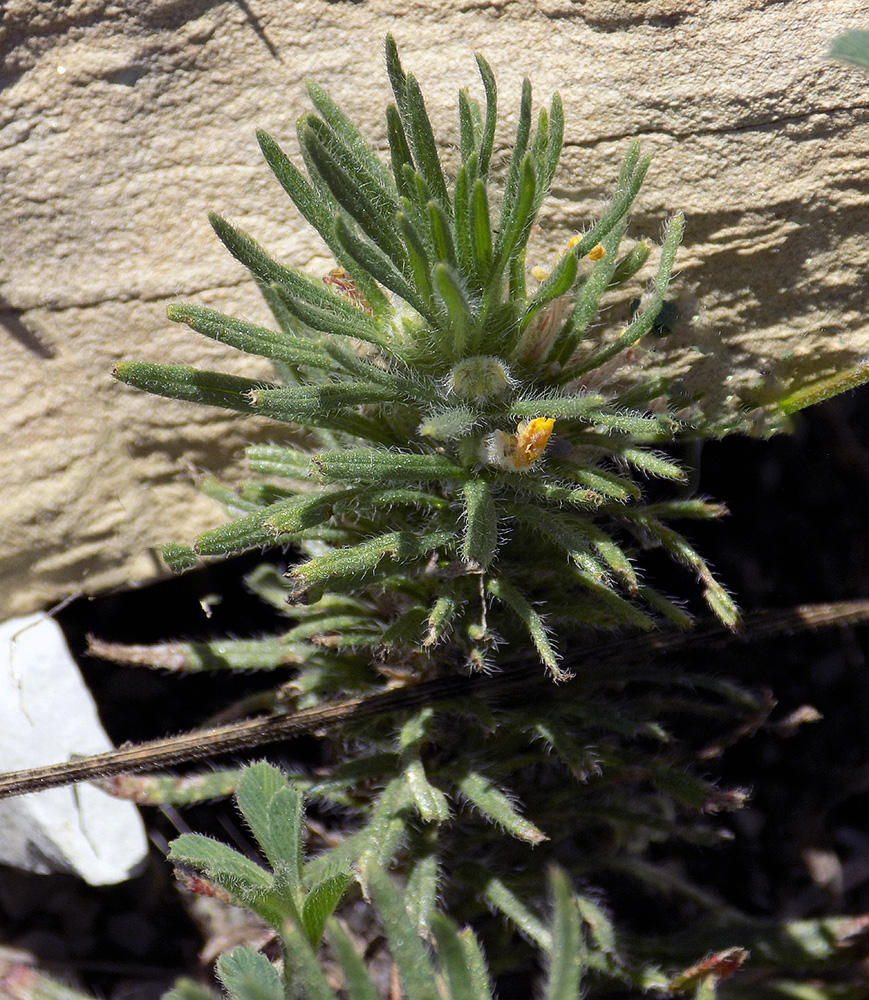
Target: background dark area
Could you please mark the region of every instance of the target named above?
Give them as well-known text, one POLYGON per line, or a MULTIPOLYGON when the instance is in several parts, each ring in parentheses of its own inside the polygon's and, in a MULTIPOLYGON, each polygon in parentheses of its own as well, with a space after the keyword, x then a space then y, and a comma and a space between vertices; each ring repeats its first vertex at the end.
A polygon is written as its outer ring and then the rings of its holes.
MULTIPOLYGON (((737 836, 721 850, 686 849, 684 863, 696 879, 748 913, 788 918, 869 911, 869 672, 866 661, 869 627, 789 636, 690 654, 753 686, 771 688, 778 702, 773 719, 783 719, 800 706, 815 705, 824 720, 800 727, 789 739, 769 727, 742 741, 709 767, 724 783, 753 789, 748 806, 728 820, 737 836), (826 885, 813 880, 804 860, 813 852, 839 861, 826 885)), ((869 597, 869 389, 863 389, 797 417, 793 434, 768 440, 733 439, 704 445, 700 465, 699 492, 728 504, 732 516, 716 523, 690 526, 689 535, 735 594, 743 610, 869 597)), ((230 808, 201 806, 180 811, 144 810, 154 846, 146 871, 122 886, 94 889, 66 876, 38 876, 0 869, 0 943, 31 951, 43 960, 46 971, 75 974, 81 983, 103 995, 128 1000, 158 996, 180 974, 194 972, 201 939, 180 898, 161 851, 178 830, 189 829, 244 841, 230 808)), ((230 634, 244 636, 282 629, 281 618, 245 591, 240 578, 264 558, 259 553, 131 592, 75 602, 57 615, 100 706, 104 724, 115 743, 152 738, 193 727, 246 690, 272 684, 269 676, 181 677, 101 663, 83 656, 88 631, 106 640, 135 643, 230 634), (212 593, 223 597, 208 619, 199 602, 212 593)), ((317 753, 312 740, 270 749, 268 756, 277 763, 317 753)), ((693 581, 673 575, 672 584, 689 594, 693 581)))

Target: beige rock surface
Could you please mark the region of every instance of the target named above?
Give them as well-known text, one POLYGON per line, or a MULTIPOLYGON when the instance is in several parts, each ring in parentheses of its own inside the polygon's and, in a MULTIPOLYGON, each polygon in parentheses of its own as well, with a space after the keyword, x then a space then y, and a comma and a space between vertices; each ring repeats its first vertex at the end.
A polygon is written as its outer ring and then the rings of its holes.
POLYGON ((7 0, 0 14, 0 362, 5 396, 0 418, 0 618, 32 611, 76 592, 143 583, 159 573, 152 546, 167 540, 184 541, 222 518, 219 510, 190 486, 193 470, 237 480, 243 442, 275 436, 270 425, 142 396, 111 381, 110 370, 121 357, 183 362, 250 374, 264 371, 257 362, 224 350, 164 321, 166 303, 189 298, 260 322, 267 318, 253 286, 209 231, 205 211, 222 210, 283 259, 322 275, 330 264, 259 158, 252 129, 262 126, 294 153, 294 120, 307 108, 303 80, 315 77, 384 149, 382 36, 394 32, 406 65, 420 78, 433 118, 454 138, 454 94, 459 86, 477 87, 471 53, 481 50, 496 70, 506 124, 514 119, 521 74, 529 75, 541 99, 557 88, 565 99, 568 146, 541 221, 541 263, 551 259, 566 237, 595 218, 612 184, 629 139, 638 135, 655 158, 633 218, 632 233, 657 236, 669 211, 684 209, 688 226, 674 292, 683 319, 649 366, 666 357, 714 416, 726 415, 755 384, 798 381, 859 362, 869 354, 866 302, 869 231, 869 75, 825 59, 833 36, 869 24, 869 8, 848 0, 584 0, 495 0, 366 2, 231 0, 7 0))

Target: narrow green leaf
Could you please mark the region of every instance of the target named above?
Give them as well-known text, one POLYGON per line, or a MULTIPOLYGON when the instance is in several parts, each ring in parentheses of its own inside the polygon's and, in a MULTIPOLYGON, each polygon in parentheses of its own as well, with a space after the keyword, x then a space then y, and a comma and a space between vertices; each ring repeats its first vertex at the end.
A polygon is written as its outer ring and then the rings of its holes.
POLYGON ((397 188, 400 195, 406 198, 413 198, 412 186, 408 180, 405 169, 413 170, 413 161, 407 138, 399 111, 394 105, 390 104, 386 108, 387 135, 390 152, 391 164, 397 188))
POLYGON ((789 390, 785 397, 775 401, 783 414, 790 415, 841 393, 858 387, 869 381, 869 364, 863 363, 854 367, 836 372, 832 376, 802 386, 795 390, 789 390))
POLYGON ((488 580, 486 584, 487 591, 508 606, 524 624, 530 635, 540 658, 556 680, 566 679, 569 675, 558 666, 558 658, 552 645, 546 628, 541 617, 522 594, 507 580, 495 577, 488 580))
POLYGON ((458 94, 458 105, 460 140, 460 156, 463 165, 477 149, 477 138, 474 119, 471 110, 471 106, 467 91, 461 89, 458 94))
POLYGON ((601 297, 611 285, 613 274, 616 268, 616 255, 624 230, 624 225, 616 225, 603 239, 604 256, 595 262, 590 273, 583 282, 579 290, 572 314, 553 344, 548 360, 565 366, 563 380, 574 379, 576 369, 568 363, 590 324, 598 312, 601 297))
POLYGON ((408 74, 405 79, 405 86, 407 114, 405 126, 416 165, 430 191, 435 199, 440 202, 442 208, 447 212, 450 203, 431 125, 418 83, 412 75, 408 74))
POLYGON ((294 496, 227 524, 203 533, 196 538, 193 548, 198 555, 223 555, 246 551, 257 548, 288 544, 302 529, 325 522, 331 515, 332 494, 308 495, 294 496))
POLYGON ((475 564, 484 569, 490 564, 497 550, 498 538, 498 521, 496 507, 488 484, 483 478, 468 479, 462 486, 465 505, 465 529, 462 545, 462 557, 467 562, 475 564))
POLYGON ((570 884, 566 876, 560 869, 552 868, 548 874, 553 901, 552 930, 552 945, 547 954, 547 973, 544 994, 545 1000, 576 1000, 580 995, 580 983, 584 969, 580 919, 570 884))
MULTIPOLYGON (((347 270, 376 315, 385 315, 389 310, 389 303, 376 284, 352 259, 347 257, 335 242, 333 235, 333 220, 338 204, 330 196, 328 201, 312 187, 284 153, 276 141, 261 129, 256 134, 262 154, 280 184, 303 216, 317 231, 329 247, 339 264, 347 270)), ((263 292, 274 312, 276 304, 270 300, 267 284, 263 292)))
POLYGON ((479 170, 481 175, 485 177, 488 172, 493 148, 497 115, 497 90, 494 75, 489 64, 481 55, 477 54, 475 58, 482 80, 486 97, 486 118, 479 148, 479 170))
POLYGON ((548 951, 552 946, 552 932, 537 915, 532 912, 518 894, 501 880, 491 876, 485 883, 483 896, 494 909, 502 913, 519 929, 522 934, 534 942, 544 951, 548 951))
POLYGON ((564 119, 563 106, 560 95, 557 91, 551 98, 549 117, 549 132, 547 149, 541 153, 540 174, 540 185, 544 195, 548 190, 556 171, 563 147, 564 137, 564 119))
POLYGON ((301 918, 302 925, 312 946, 316 948, 319 944, 323 934, 327 919, 333 914, 348 887, 353 880, 350 872, 341 872, 327 877, 312 887, 305 896, 301 918))
POLYGON ((491 1000, 493 993, 480 947, 470 930, 461 933, 453 922, 441 912, 433 916, 432 927, 436 939, 439 964, 447 979, 450 1000, 491 1000))
POLYGON ((401 482, 419 482, 442 479, 467 479, 469 472, 441 455, 403 452, 391 449, 360 447, 322 452, 312 459, 316 466, 320 477, 324 482, 366 482, 387 484, 401 482))
POLYGON ((674 559, 695 572, 704 589, 704 599, 715 615, 729 628, 734 629, 738 625, 740 616, 737 607, 725 589, 716 579, 703 559, 684 537, 655 518, 640 518, 636 521, 656 539, 674 559))
POLYGON ((345 408, 399 401, 404 396, 387 385, 375 383, 359 383, 347 381, 340 381, 317 385, 304 385, 284 388, 253 390, 250 395, 252 404, 260 414, 284 421, 304 423, 324 413, 345 408))
POLYGON ((399 109, 403 118, 406 113, 407 96, 406 91, 406 82, 407 78, 402 68, 396 43, 392 35, 388 33, 385 40, 385 58, 388 77, 399 109))
POLYGON ((215 213, 210 213, 209 219, 215 231, 230 253, 262 281, 275 287, 284 299, 288 309, 315 330, 339 336, 351 336, 386 347, 385 340, 378 322, 341 296, 328 290, 323 282, 312 279, 295 269, 287 268, 273 260, 251 237, 232 226, 215 213))
POLYGON ((282 929, 281 934, 285 959, 292 971, 293 992, 289 996, 301 996, 308 1000, 339 1000, 328 984, 319 961, 305 931, 293 921, 287 921, 282 929))
POLYGON ((174 573, 180 573, 197 565, 200 559, 191 547, 175 543, 168 543, 158 549, 161 557, 168 568, 174 573))
POLYGON ((120 381, 156 395, 249 413, 256 412, 249 398, 251 390, 264 387, 278 388, 266 382, 181 366, 156 364, 148 362, 121 362, 112 373, 120 381))
POLYGON ((533 169, 531 158, 526 156, 531 124, 531 107, 532 95, 530 83, 526 77, 523 81, 518 124, 504 187, 498 238, 496 242, 495 255, 500 256, 504 241, 510 228, 524 189, 523 175, 531 165, 532 174, 536 173, 533 169))
POLYGON ((411 857, 404 894, 405 905, 418 934, 425 935, 429 929, 435 914, 437 906, 440 870, 437 857, 433 849, 420 855, 411 850, 411 857))
MULTIPOLYGON (((392 260, 373 243, 359 238, 341 216, 335 216, 335 238, 349 256, 382 284, 401 298, 426 318, 432 318, 432 310, 392 260)), ((413 267, 409 258, 407 248, 403 246, 403 258, 413 267)))
POLYGON ((514 399, 509 405, 509 413, 512 417, 531 419, 543 416, 547 416, 557 420, 572 419, 590 420, 590 415, 605 405, 605 398, 602 394, 581 391, 573 394, 514 399))
POLYGON ((478 178, 473 184, 471 192, 471 228, 473 259, 473 278, 475 286, 481 289, 491 282, 492 278, 493 249, 492 234, 489 214, 487 190, 484 181, 478 178))
POLYGON ((581 375, 598 367, 635 343, 651 329, 659 313, 670 278, 676 253, 684 231, 684 217, 678 213, 668 222, 662 247, 660 262, 654 282, 654 292, 647 302, 646 306, 620 336, 610 344, 595 352, 571 370, 574 376, 581 375))
POLYGON ((650 240, 644 239, 634 245, 629 252, 618 261, 610 279, 610 287, 616 287, 631 279, 644 265, 650 255, 652 244, 650 240))
POLYGON ((464 406, 458 406, 433 413, 420 423, 416 432, 422 437, 428 437, 438 441, 448 441, 455 440, 468 436, 481 422, 481 416, 479 412, 464 406))
POLYGON ((381 996, 370 979, 366 963, 358 955, 352 942, 337 920, 332 917, 327 924, 327 937, 332 950, 338 960, 344 976, 343 986, 349 1000, 382 1000, 381 996))
POLYGON ((331 357, 309 340, 294 337, 223 315, 219 312, 189 304, 173 304, 168 307, 167 316, 170 321, 185 323, 199 333, 248 353, 286 362, 293 365, 301 365, 320 369, 331 370, 333 366, 331 357))
POLYGON ((687 482, 687 474, 684 468, 664 455, 643 448, 632 446, 620 446, 611 441, 610 445, 619 457, 644 473, 660 478, 668 479, 678 482, 687 482))
POLYGON ((460 607, 459 596, 455 588, 447 585, 439 595, 429 614, 428 621, 428 631, 422 646, 427 647, 435 645, 445 638, 460 607))
POLYGON ((419 756, 410 758, 404 769, 404 777, 407 784, 415 807, 421 819, 427 823, 444 823, 450 818, 450 811, 447 799, 443 792, 429 781, 419 756))
POLYGON ((255 445, 248 447, 246 452, 248 463, 252 471, 270 475, 282 476, 293 479, 307 479, 313 476, 310 453, 301 449, 275 445, 255 445))
POLYGON ((418 936, 400 895, 393 885, 389 876, 379 865, 369 864, 365 874, 373 902, 380 917, 384 931, 389 943, 390 952, 399 974, 405 996, 412 997, 416 1000, 439 1000, 435 975, 424 944, 418 936))
POLYGON ((441 326, 440 320, 436 315, 436 309, 433 296, 433 289, 430 275, 433 261, 423 240, 407 214, 403 212, 398 214, 397 219, 398 225, 405 243, 417 290, 426 307, 423 314, 430 318, 434 325, 441 326))
POLYGON ((404 263, 394 221, 395 214, 400 208, 398 191, 389 175, 383 170, 371 170, 364 156, 350 146, 323 121, 310 114, 301 118, 298 127, 299 140, 307 161, 312 165, 343 209, 357 222, 376 245, 400 266, 404 263))
POLYGON ((548 839, 544 833, 518 811, 506 794, 499 789, 483 774, 470 769, 454 776, 455 783, 461 793, 484 817, 502 827, 512 836, 531 844, 536 845, 548 839))
POLYGON ((447 328, 452 339, 451 355, 458 358, 465 354, 475 323, 474 309, 460 276, 452 267, 445 263, 438 263, 433 271, 434 285, 438 295, 445 307, 448 319, 447 328))
POLYGON ((394 190, 393 182, 387 170, 380 161, 371 146, 349 117, 334 103, 325 90, 313 81, 307 81, 306 87, 313 104, 328 126, 353 152, 358 157, 361 167, 369 174, 378 178, 382 188, 387 191, 394 190))
POLYGON ((608 498, 619 502, 623 502, 631 499, 638 500, 641 495, 641 490, 632 480, 621 475, 599 468, 581 467, 570 467, 566 469, 562 466, 558 471, 565 471, 571 478, 608 498))
POLYGON ((336 588, 345 583, 359 580, 375 570, 382 561, 409 562, 426 556, 431 552, 451 543, 455 537, 449 530, 420 535, 405 531, 398 531, 375 537, 353 546, 346 546, 310 560, 293 568, 290 577, 294 584, 294 595, 309 589, 329 586, 336 588))
MULTIPOLYGON (((472 176, 469 164, 462 163, 456 174, 454 189, 454 204, 457 266, 462 276, 467 280, 471 279, 474 266, 473 239, 470 208, 471 186, 470 176, 472 176)), ((473 167, 476 168, 476 154, 471 154, 473 167)))
POLYGON ((285 1000, 283 987, 276 969, 264 955, 246 947, 235 947, 232 952, 222 954, 217 961, 216 972, 222 984, 234 1000, 285 1000))

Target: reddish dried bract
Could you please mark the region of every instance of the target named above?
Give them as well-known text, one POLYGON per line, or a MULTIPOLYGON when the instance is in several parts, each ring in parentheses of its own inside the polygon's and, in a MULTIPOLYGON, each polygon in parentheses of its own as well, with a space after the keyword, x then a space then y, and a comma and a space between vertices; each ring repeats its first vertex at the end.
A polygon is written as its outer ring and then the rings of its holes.
POLYGON ((336 291, 358 308, 369 315, 373 315, 373 311, 353 279, 342 268, 338 267, 329 271, 322 279, 323 283, 334 287, 336 291))
POLYGON ((733 947, 711 955, 678 975, 668 985, 669 992, 674 993, 682 992, 687 988, 696 984, 699 980, 710 978, 717 980, 727 979, 735 973, 749 956, 748 950, 738 947, 733 947))
POLYGON ((232 902, 230 895, 223 888, 192 873, 176 868, 175 873, 176 878, 181 884, 185 890, 193 894, 216 899, 228 903, 232 902))

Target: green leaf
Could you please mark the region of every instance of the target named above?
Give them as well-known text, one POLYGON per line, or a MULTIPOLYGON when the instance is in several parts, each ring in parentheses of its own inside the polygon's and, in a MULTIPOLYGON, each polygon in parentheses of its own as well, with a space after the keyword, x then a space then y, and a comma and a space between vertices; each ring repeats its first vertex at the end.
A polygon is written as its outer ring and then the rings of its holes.
MULTIPOLYGON (((791 415, 805 408, 862 385, 869 381, 869 364, 864 363, 835 373, 831 376, 788 391, 786 395, 776 401, 778 407, 785 415, 791 415)), ((864 33, 869 37, 869 32, 864 33)))
POLYGON ((284 992, 278 973, 265 956, 246 947, 237 947, 231 952, 220 956, 217 963, 217 974, 223 985, 234 1000, 285 1000, 284 992))
POLYGON ((555 679, 560 680, 569 676, 558 666, 558 658, 552 645, 546 628, 541 617, 522 594, 509 582, 503 578, 490 578, 486 584, 486 590, 509 607, 525 625, 531 637, 538 654, 555 679))
POLYGON ((397 968, 405 995, 416 1000, 439 1000, 434 971, 424 946, 398 892, 393 885, 389 876, 379 864, 370 863, 364 872, 372 899, 380 917, 393 960, 397 968))
POLYGON ((287 921, 281 931, 285 961, 292 972, 291 980, 293 989, 289 996, 299 996, 309 1000, 339 1000, 328 984, 316 954, 303 928, 293 921, 287 921))
POLYGON ((303 803, 301 794, 292 788, 278 769, 264 762, 259 762, 245 768, 237 792, 237 804, 273 870, 277 881, 292 894, 299 892, 302 861, 302 839, 303 803))
POLYGON ((168 543, 158 548, 161 557, 168 568, 174 573, 179 573, 196 566, 199 562, 199 558, 192 548, 175 543, 168 543))
POLYGON ((358 406, 394 402, 402 398, 402 394, 390 386, 374 383, 341 381, 319 385, 302 385, 284 388, 253 390, 249 398, 258 413, 283 421, 306 423, 323 413, 358 406))
POLYGON ((366 482, 383 484, 427 481, 443 479, 468 479, 469 472, 441 455, 404 452, 391 449, 383 449, 359 447, 323 452, 313 458, 320 477, 324 482, 366 482))
POLYGON ((583 338, 588 327, 598 312, 601 297, 612 284, 612 277, 616 268, 616 255, 624 230, 624 225, 616 225, 603 239, 604 256, 595 262, 590 273, 581 285, 572 314, 559 335, 555 340, 549 354, 549 360, 565 366, 563 380, 574 379, 576 369, 568 363, 583 338))
POLYGON ((450 811, 447 799, 443 792, 428 780, 422 761, 416 756, 411 756, 404 769, 404 777, 411 795, 412 800, 421 819, 428 823, 439 823, 446 822, 450 817, 450 811))
MULTIPOLYGON (((517 214, 517 207, 523 196, 523 192, 527 194, 527 183, 522 177, 530 170, 535 179, 534 189, 536 189, 536 175, 531 158, 526 156, 531 124, 531 107, 532 95, 530 83, 526 77, 523 81, 518 124, 505 181, 499 226, 499 234, 496 242, 495 257, 501 256, 508 233, 517 214)), ((509 251, 504 259, 509 257, 509 251)))
POLYGON ((224 888, 230 895, 251 905, 254 898, 270 892, 273 886, 272 876, 254 862, 224 844, 196 834, 183 834, 170 843, 169 860, 202 873, 208 879, 224 888))
POLYGON ((373 242, 400 267, 404 264, 401 244, 395 227, 395 213, 400 210, 398 190, 386 171, 381 168, 372 169, 367 158, 347 143, 323 121, 312 115, 305 115, 298 122, 299 142, 307 163, 314 168, 338 203, 361 227, 373 242))
MULTIPOLYGON (((177 979, 172 989, 163 995, 162 1000, 220 1000, 217 994, 192 980, 183 977, 177 979)), ((72 995, 64 997, 59 997, 58 1000, 76 1000, 72 995)), ((84 995, 81 995, 81 1000, 84 1000, 84 995)), ((44 1000, 50 1000, 47 996, 44 1000)))
POLYGON ((333 237, 333 223, 337 202, 327 200, 308 183, 300 172, 289 160, 275 141, 262 130, 257 130, 257 139, 264 157, 280 184, 307 221, 314 227, 329 247, 338 262, 351 276, 376 315, 384 315, 391 310, 389 303, 370 276, 345 254, 333 237))
POLYGON ((514 890, 497 877, 489 877, 484 884, 483 896, 493 908, 507 916, 523 935, 533 941, 543 950, 548 950, 552 944, 552 932, 527 905, 514 890))
POLYGON ((610 287, 615 287, 624 283, 632 278, 644 265, 650 255, 652 244, 650 240, 644 239, 634 245, 629 252, 618 261, 610 279, 610 287))
POLYGON ((452 338, 452 355, 460 357, 464 354, 475 323, 475 311, 460 275, 447 264, 438 262, 433 271, 434 286, 440 299, 445 306, 448 319, 447 329, 452 338))
POLYGON ((482 80, 486 97, 486 118, 479 148, 479 170, 481 175, 485 177, 488 172, 494 142, 497 114, 497 90, 494 75, 489 64, 481 55, 477 54, 475 58, 482 80))
POLYGON ((212 406, 216 406, 248 413, 256 412, 248 396, 253 389, 265 387, 277 388, 266 382, 191 368, 186 366, 166 365, 147 362, 123 362, 115 368, 113 375, 120 381, 156 395, 212 406))
POLYGON ((418 934, 422 936, 427 933, 436 910, 439 887, 440 867, 434 850, 436 835, 430 837, 431 849, 418 856, 412 849, 404 895, 405 906, 418 934))
POLYGON ((331 517, 332 504, 336 498, 346 494, 343 492, 293 496, 230 523, 203 533, 195 539, 194 548, 198 555, 222 555, 285 544, 291 541, 302 530, 322 523, 331 517))
POLYGON ((446 211, 450 205, 445 180, 441 167, 430 122, 418 83, 412 75, 408 74, 405 79, 406 109, 403 118, 406 132, 416 165, 434 199, 440 202, 441 207, 446 211))
POLYGON ((684 217, 678 213, 669 220, 665 233, 658 270, 654 282, 654 293, 649 298, 645 307, 619 337, 610 344, 596 352, 571 369, 573 375, 578 376, 598 367, 635 343, 651 329, 663 304, 664 296, 671 275, 675 257, 684 229, 684 217))
POLYGON ((465 530, 462 545, 462 558, 467 562, 475 564, 484 569, 490 564, 497 550, 498 540, 498 521, 496 507, 488 483, 480 478, 466 480, 462 487, 465 505, 465 530))
POLYGON ((196 331, 212 339, 248 353, 296 365, 318 368, 331 371, 334 366, 331 357, 310 340, 294 337, 223 315, 216 311, 189 304, 172 304, 167 309, 167 316, 170 321, 184 323, 196 331))
POLYGON ((433 916, 432 927, 436 939, 439 964, 448 982, 450 1000, 492 1000, 494 995, 483 955, 478 943, 470 930, 460 932, 452 920, 440 913, 433 916))
POLYGON ((552 945, 547 954, 547 973, 544 994, 545 1000, 576 1000, 580 995, 580 983, 583 973, 583 947, 579 915, 570 884, 565 874, 560 869, 552 868, 549 874, 550 889, 553 896, 552 945))
POLYGON ((310 278, 295 269, 286 268, 275 261, 247 235, 237 230, 215 213, 210 213, 209 219, 215 231, 230 253, 263 282, 274 287, 281 295, 288 309, 302 321, 317 331, 343 337, 348 336, 377 344, 388 350, 382 330, 377 322, 342 296, 328 290, 323 283, 310 278))
POLYGON ((472 280, 475 288, 482 289, 493 281, 492 268, 494 252, 486 186, 479 177, 473 184, 471 191, 470 223, 471 227, 471 246, 473 255, 472 280))
POLYGON ((336 919, 332 918, 327 922, 327 937, 332 950, 339 962, 344 975, 344 989, 349 1000, 382 1000, 381 996, 371 981, 366 964, 357 953, 350 939, 336 919))
POLYGON ((320 942, 327 920, 335 910, 353 879, 349 872, 339 872, 325 878, 310 888, 304 899, 301 922, 309 941, 315 949, 320 942))
POLYGON ((505 829, 511 836, 535 845, 548 839, 545 834, 517 810, 506 794, 500 790, 484 775, 470 769, 454 777, 457 787, 462 794, 483 816, 505 829))

